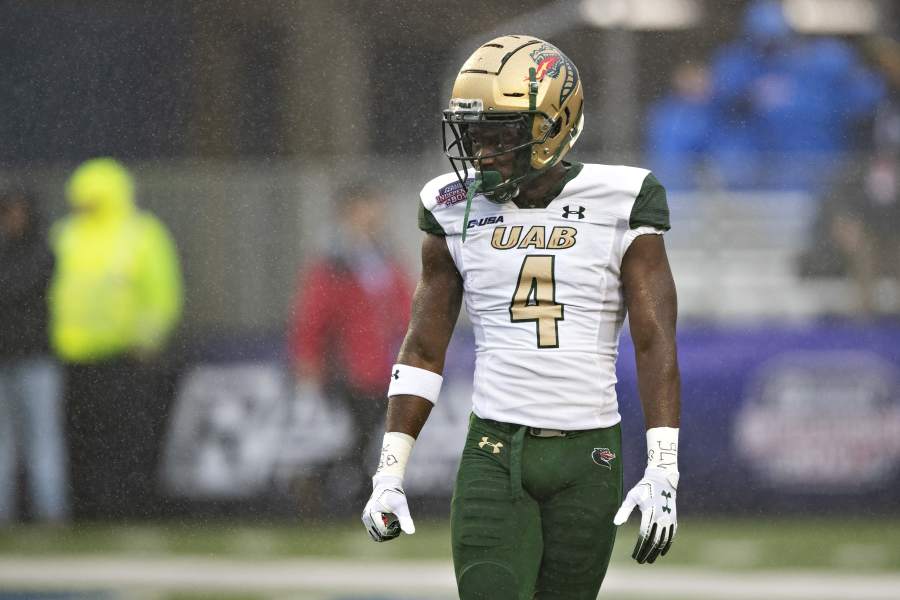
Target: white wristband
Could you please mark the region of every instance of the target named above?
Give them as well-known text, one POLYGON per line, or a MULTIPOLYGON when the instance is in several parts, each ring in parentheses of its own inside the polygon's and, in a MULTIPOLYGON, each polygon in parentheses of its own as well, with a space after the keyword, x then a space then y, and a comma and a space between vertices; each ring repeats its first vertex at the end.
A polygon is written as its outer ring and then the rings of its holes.
POLYGON ((390 383, 388 391, 388 397, 400 395, 414 395, 425 399, 436 405, 442 384, 443 376, 428 370, 401 364, 395 364, 392 368, 390 383))
POLYGON ((408 460, 415 442, 415 438, 407 434, 399 432, 387 432, 384 436, 382 449, 379 464, 375 474, 374 478, 381 476, 390 476, 397 477, 402 481, 404 476, 408 460))
POLYGON ((647 444, 648 467, 663 469, 674 474, 678 472, 677 460, 678 452, 678 439, 679 429, 670 427, 657 427, 646 430, 647 444))

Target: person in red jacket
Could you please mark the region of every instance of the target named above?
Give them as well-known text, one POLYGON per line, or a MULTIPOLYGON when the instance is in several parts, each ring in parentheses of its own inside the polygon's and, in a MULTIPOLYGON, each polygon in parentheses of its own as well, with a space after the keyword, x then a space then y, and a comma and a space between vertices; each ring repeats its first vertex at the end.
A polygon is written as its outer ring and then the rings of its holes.
POLYGON ((350 506, 357 506, 355 499, 368 497, 370 469, 359 460, 360 454, 368 453, 373 435, 380 434, 387 402, 387 382, 384 375, 390 368, 409 321, 411 300, 411 285, 405 266, 392 254, 385 231, 386 202, 383 192, 367 184, 354 184, 339 190, 336 199, 336 213, 340 227, 333 245, 325 253, 310 260, 301 271, 289 327, 289 351, 300 389, 340 403, 351 418, 352 438, 323 474, 325 489, 339 484, 343 498, 353 501, 350 506))

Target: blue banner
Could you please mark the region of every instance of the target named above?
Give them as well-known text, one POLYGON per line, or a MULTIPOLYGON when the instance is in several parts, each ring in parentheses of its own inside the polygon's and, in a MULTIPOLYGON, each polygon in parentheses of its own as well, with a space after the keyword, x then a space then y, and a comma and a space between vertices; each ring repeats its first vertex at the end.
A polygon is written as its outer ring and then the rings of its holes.
MULTIPOLYGON (((896 324, 865 325, 839 322, 801 326, 758 325, 751 327, 685 327, 678 335, 682 388, 682 422, 680 442, 681 498, 684 511, 788 513, 809 509, 847 511, 848 501, 872 511, 897 510, 900 491, 900 327, 896 324)), ((619 362, 619 399, 625 439, 626 479, 635 480, 640 474, 644 454, 643 428, 631 342, 623 334, 619 362)))
MULTIPOLYGON (((900 324, 858 324, 837 322, 793 326, 770 324, 747 327, 685 326, 678 334, 682 395, 680 511, 685 514, 746 513, 776 515, 781 513, 846 511, 849 502, 877 512, 896 511, 900 489, 900 324)), ((272 339, 256 344, 229 342, 202 354, 181 380, 166 447, 163 476, 170 494, 188 499, 250 501, 289 489, 297 478, 314 477, 318 469, 348 451, 373 464, 379 448, 353 448, 350 422, 339 405, 312 390, 297 388, 280 357, 281 340, 272 339)), ((431 497, 444 507, 451 492, 469 415, 474 353, 471 332, 460 326, 449 348, 442 397, 420 436, 407 471, 407 490, 412 496, 431 497)), ((630 337, 624 332, 621 339, 618 392, 623 424, 626 487, 639 480, 645 463, 645 435, 630 337)))

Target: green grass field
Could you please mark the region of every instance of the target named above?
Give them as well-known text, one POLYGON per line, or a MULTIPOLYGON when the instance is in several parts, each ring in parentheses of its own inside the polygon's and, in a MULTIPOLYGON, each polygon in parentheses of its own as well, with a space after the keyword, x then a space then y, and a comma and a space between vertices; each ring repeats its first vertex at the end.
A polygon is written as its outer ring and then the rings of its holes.
MULTIPOLYGON (((373 544, 357 522, 339 522, 327 524, 243 525, 231 523, 187 522, 179 523, 118 525, 96 524, 75 526, 68 528, 15 527, 0 530, 0 555, 36 556, 45 555, 193 555, 262 560, 269 558, 310 557, 358 559, 450 560, 448 523, 422 521, 417 524, 417 533, 386 544, 373 544)), ((837 570, 900 571, 900 520, 747 520, 682 520, 673 550, 664 560, 669 565, 711 566, 733 569, 789 569, 804 568, 837 570)), ((619 532, 613 562, 628 561, 637 526, 631 524, 619 532)))
MULTIPOLYGON (((0 600, 5 598, 3 591, 81 590, 82 598, 153 600, 372 600, 446 600, 452 597, 448 524, 441 521, 417 521, 417 533, 386 544, 374 544, 355 521, 304 526, 296 523, 259 525, 195 521, 122 525, 94 524, 64 528, 18 527, 0 530, 0 600), (364 569, 395 568, 394 579, 415 572, 426 585, 439 578, 442 585, 420 587, 414 582, 383 594, 360 593, 357 579, 373 576, 364 569), (94 596, 89 593, 106 580, 102 589, 114 591, 115 595, 94 596), (295 578, 282 584, 274 580, 286 572, 295 578), (38 574, 18 580, 16 574, 30 569, 38 574), (188 575, 171 579, 170 571, 183 569, 188 575), (96 575, 80 577, 80 571, 96 575)), ((671 553, 652 567, 635 565, 630 557, 637 525, 626 526, 619 534, 607 585, 614 592, 611 597, 641 600, 654 596, 641 589, 629 590, 629 578, 637 582, 670 581, 669 599, 758 597, 809 598, 841 597, 803 591, 821 578, 842 585, 859 578, 900 589, 900 520, 687 520, 683 520, 671 553), (745 587, 762 578, 791 591, 782 596, 766 591, 735 596, 729 582, 745 587), (705 593, 678 594, 692 579, 703 578, 705 593)), ((864 598, 900 598, 889 591, 885 595, 843 596, 864 598)), ((16 599, 41 596, 13 595, 16 599)))

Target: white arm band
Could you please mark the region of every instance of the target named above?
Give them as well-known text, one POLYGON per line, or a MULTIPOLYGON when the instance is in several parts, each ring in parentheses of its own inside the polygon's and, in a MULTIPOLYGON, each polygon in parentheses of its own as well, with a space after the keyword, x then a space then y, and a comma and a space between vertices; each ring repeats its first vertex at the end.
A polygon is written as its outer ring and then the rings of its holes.
POLYGON ((677 460, 678 452, 678 439, 679 429, 670 427, 656 427, 646 430, 648 454, 648 467, 659 468, 674 473, 678 472, 677 460))
POLYGON ((425 399, 436 405, 444 377, 436 373, 423 369, 401 364, 395 364, 392 369, 388 393, 388 397, 399 395, 414 395, 425 399))
POLYGON ((379 464, 374 477, 387 476, 397 477, 402 481, 404 476, 408 460, 412 450, 415 440, 412 436, 399 432, 387 432, 384 436, 382 449, 379 464))

